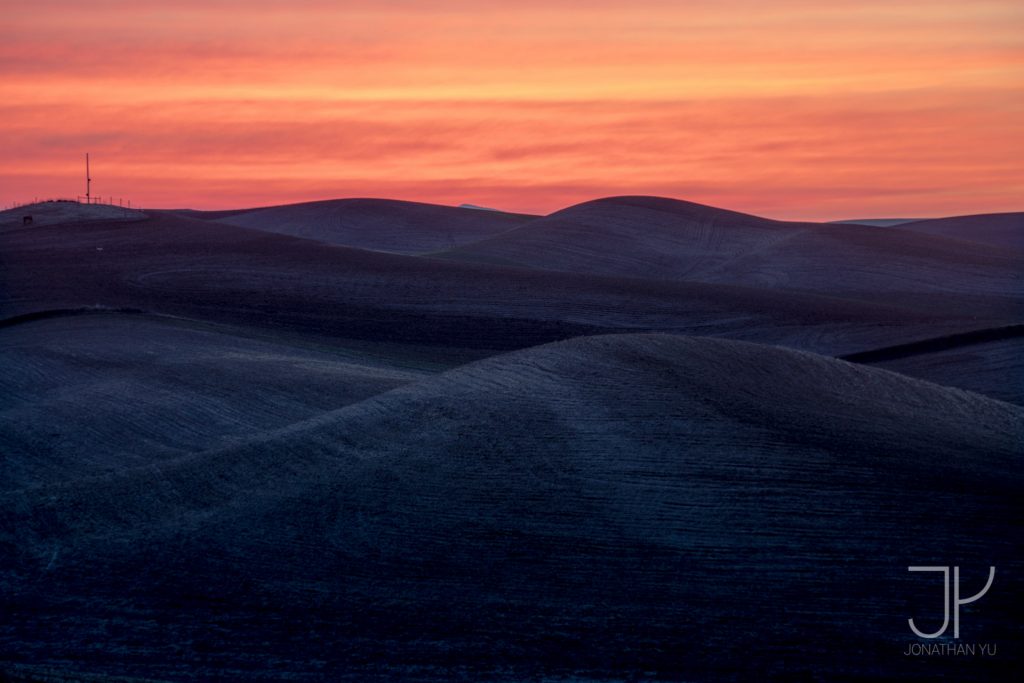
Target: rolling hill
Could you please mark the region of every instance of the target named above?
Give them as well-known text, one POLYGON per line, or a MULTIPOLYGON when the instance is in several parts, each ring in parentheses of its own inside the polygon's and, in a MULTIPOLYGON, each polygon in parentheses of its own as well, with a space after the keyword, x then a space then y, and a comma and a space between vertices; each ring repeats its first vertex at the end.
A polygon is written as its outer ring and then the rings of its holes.
POLYGON ((40 226, 98 221, 116 222, 141 220, 147 217, 143 212, 120 206, 99 203, 83 204, 68 200, 49 200, 0 211, 0 232, 19 230, 32 230, 40 226), (25 218, 31 218, 31 224, 25 225, 25 218))
POLYGON ((6 488, 92 476, 228 444, 257 430, 281 427, 390 389, 429 373, 410 360, 357 349, 304 347, 227 328, 147 315, 85 310, 7 326, 0 335, 0 453, 0 480, 6 488))
POLYGON ((900 225, 900 228, 920 233, 1020 250, 1024 249, 1024 212, 961 216, 908 222, 900 225))
MULTIPOLYGON (((0 494, 0 564, 8 618, 0 627, 0 640, 15 661, 60 662, 85 672, 116 672, 177 680, 315 678, 449 680, 455 671, 468 678, 633 678, 649 671, 663 678, 791 680, 812 675, 869 677, 880 671, 912 679, 953 680, 990 671, 984 660, 921 661, 904 657, 908 618, 926 610, 935 588, 906 569, 955 556, 973 583, 990 563, 1005 577, 1022 570, 1020 496, 1024 409, 974 394, 820 356, 741 342, 653 335, 615 335, 572 340, 486 359, 225 448, 111 474, 0 494), (102 636, 103 650, 87 647, 102 636)), ((1020 638, 1017 599, 1005 594, 968 613, 963 628, 980 642, 1020 638)), ((1013 666, 1021 654, 1010 649, 998 664, 1013 666)))
MULTIPOLYGON (((0 235, 0 316, 14 316, 41 311, 87 307, 133 308, 159 314, 294 333, 328 340, 349 339, 434 348, 441 357, 450 349, 507 350, 585 334, 648 331, 724 336, 786 345, 831 354, 847 353, 965 330, 1017 322, 1024 308, 1021 298, 979 293, 964 295, 934 292, 841 299, 833 295, 745 285, 604 276, 389 254, 338 246, 165 213, 140 222, 47 226, 0 235)), ((823 276, 843 274, 821 254, 823 276)), ((988 272, 994 283, 1005 284, 998 269, 988 272)), ((889 269, 901 277, 907 272, 895 266, 889 269)))
POLYGON ((895 228, 788 223, 658 198, 608 198, 535 219, 470 209, 452 209, 370 200, 223 212, 155 211, 138 220, 57 221, 0 232, 0 680, 317 681, 585 680, 976 680, 1020 668, 1020 600, 1012 585, 1024 568, 1020 539, 1024 411, 1016 386, 1024 297, 1020 251, 895 228), (906 657, 909 617, 939 626, 938 584, 906 570, 912 565, 959 565, 971 594, 997 566, 992 595, 961 610, 964 642, 999 643, 999 659, 906 657), (452 250, 446 230, 468 240, 452 250))
POLYGON ((614 197, 576 205, 488 239, 439 254, 444 258, 582 273, 801 290, 853 298, 872 298, 883 292, 891 299, 917 294, 982 295, 1020 297, 1024 292, 1024 278, 1019 265, 1024 254, 981 244, 969 245, 940 236, 928 236, 908 230, 859 225, 780 222, 681 201, 651 197, 614 197))
POLYGON ((595 200, 567 208, 491 238, 442 253, 445 258, 576 272, 635 277, 655 277, 665 279, 689 279, 723 264, 735 257, 764 247, 806 228, 797 224, 788 224, 693 203, 655 197, 615 197, 595 200))
POLYGON ((241 211, 193 213, 191 217, 208 218, 232 225, 305 238, 327 243, 395 253, 414 254, 431 252, 473 242, 518 226, 535 217, 516 214, 383 199, 341 199, 295 204, 241 211))
POLYGON ((1024 405, 1024 340, 1020 326, 1016 326, 1012 334, 988 334, 981 330, 976 339, 946 345, 947 337, 936 340, 924 340, 908 348, 884 349, 857 355, 869 357, 864 362, 900 373, 945 385, 969 390, 1019 405, 1024 405))

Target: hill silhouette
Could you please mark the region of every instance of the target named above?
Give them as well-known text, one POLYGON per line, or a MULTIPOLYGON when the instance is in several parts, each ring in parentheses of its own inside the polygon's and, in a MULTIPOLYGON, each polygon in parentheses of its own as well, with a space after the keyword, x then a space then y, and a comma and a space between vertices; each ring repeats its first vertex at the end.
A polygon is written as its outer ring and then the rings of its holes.
POLYGON ((882 291, 895 298, 921 293, 1021 296, 1020 261, 1022 254, 983 244, 966 245, 961 241, 899 229, 835 223, 822 224, 782 222, 681 201, 652 197, 614 197, 584 203, 555 213, 499 235, 443 253, 444 258, 583 273, 793 289, 857 298, 871 297, 882 291))
POLYGON ((508 213, 383 199, 341 199, 261 208, 243 211, 211 212, 192 214, 193 217, 213 219, 227 224, 310 239, 327 243, 396 253, 415 254, 435 251, 473 242, 518 226, 534 217, 508 213))
POLYGON ((960 240, 1016 249, 1024 249, 1024 212, 991 214, 961 216, 917 221, 900 224, 901 228, 924 234, 940 236, 960 240))

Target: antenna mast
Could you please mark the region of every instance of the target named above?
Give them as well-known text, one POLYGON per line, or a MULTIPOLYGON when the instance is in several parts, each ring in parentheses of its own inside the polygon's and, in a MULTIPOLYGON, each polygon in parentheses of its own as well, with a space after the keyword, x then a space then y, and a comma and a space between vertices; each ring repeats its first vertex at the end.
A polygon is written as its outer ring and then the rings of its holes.
POLYGON ((86 153, 86 182, 87 180, 86 192, 87 204, 91 204, 91 197, 90 193, 91 185, 91 180, 89 168, 89 153, 86 153))

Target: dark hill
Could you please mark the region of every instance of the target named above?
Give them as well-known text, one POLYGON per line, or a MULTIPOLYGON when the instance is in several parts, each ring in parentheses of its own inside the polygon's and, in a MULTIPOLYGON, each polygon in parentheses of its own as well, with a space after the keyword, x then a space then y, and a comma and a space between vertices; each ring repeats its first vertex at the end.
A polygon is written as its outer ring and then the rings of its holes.
POLYGON ((383 199, 337 199, 254 209, 246 211, 216 212, 194 215, 200 218, 209 218, 232 225, 305 238, 327 243, 396 253, 415 254, 447 249, 482 239, 515 227, 536 217, 516 214, 383 199))
POLYGON ((957 561, 972 592, 982 585, 989 564, 998 567, 993 594, 961 615, 964 638, 1013 644, 1022 634, 1013 577, 1023 570, 1020 499, 1024 409, 978 395, 810 354, 724 340, 632 335, 579 339, 487 359, 221 450, 75 482, 0 495, 0 541, 6 616, 0 640, 22 660, 71 662, 80 669, 189 680, 274 678, 538 679, 548 676, 620 681, 651 673, 670 680, 869 678, 876 674, 934 681, 992 676, 994 666, 1020 666, 1020 650, 999 648, 999 660, 906 658, 907 618, 935 615, 937 586, 906 568, 957 561))

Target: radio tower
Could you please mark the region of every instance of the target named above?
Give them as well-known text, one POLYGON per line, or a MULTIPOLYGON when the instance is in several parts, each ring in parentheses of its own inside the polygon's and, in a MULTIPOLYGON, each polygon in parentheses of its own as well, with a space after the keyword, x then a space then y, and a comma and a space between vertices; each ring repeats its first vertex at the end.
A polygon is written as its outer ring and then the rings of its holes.
POLYGON ((86 153, 86 179, 87 183, 86 188, 86 192, 87 204, 91 204, 91 197, 90 193, 91 185, 91 180, 89 168, 89 155, 90 154, 86 153))

